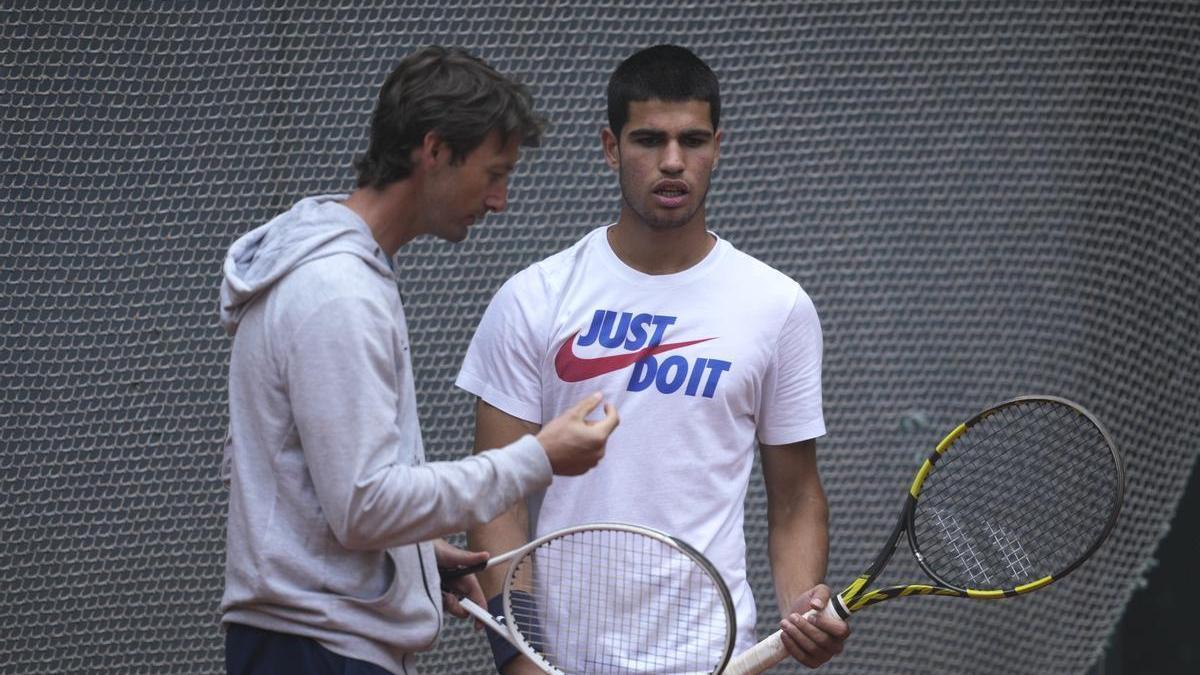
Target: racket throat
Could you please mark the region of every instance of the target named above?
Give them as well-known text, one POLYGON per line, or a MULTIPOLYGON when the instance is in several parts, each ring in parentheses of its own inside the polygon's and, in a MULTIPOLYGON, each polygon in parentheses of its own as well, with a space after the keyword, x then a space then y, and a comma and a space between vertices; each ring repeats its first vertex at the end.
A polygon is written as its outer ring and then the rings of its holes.
POLYGON ((832 594, 827 605, 823 608, 822 612, 827 615, 836 614, 836 617, 844 621, 848 619, 851 613, 839 594, 832 594))

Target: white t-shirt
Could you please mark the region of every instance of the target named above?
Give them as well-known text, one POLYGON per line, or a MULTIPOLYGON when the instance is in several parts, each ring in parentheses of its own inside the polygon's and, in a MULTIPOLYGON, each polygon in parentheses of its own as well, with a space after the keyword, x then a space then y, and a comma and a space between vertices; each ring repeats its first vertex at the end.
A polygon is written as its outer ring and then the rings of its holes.
POLYGON ((622 418, 598 467, 580 477, 555 477, 535 515, 535 537, 570 525, 604 521, 646 525, 685 540, 711 560, 729 586, 738 614, 738 651, 754 643, 755 607, 746 576, 743 507, 757 442, 778 446, 824 435, 821 395, 822 338, 819 320, 811 300, 795 281, 719 239, 705 258, 683 272, 650 276, 628 267, 613 253, 603 226, 589 233, 572 247, 527 268, 509 279, 491 300, 468 350, 456 384, 510 415, 540 425, 589 394, 600 390, 622 418))

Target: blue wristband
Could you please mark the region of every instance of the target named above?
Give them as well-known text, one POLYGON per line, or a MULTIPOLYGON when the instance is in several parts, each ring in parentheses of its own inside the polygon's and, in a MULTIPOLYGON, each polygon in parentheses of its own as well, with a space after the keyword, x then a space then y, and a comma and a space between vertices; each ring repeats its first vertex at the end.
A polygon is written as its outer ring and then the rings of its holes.
MULTIPOLYGON (((534 651, 541 652, 544 648, 540 641, 544 637, 538 620, 537 607, 532 596, 524 591, 512 590, 510 594, 514 613, 521 621, 520 631, 534 651)), ((488 637, 498 672, 520 654, 519 650, 503 637, 494 634, 488 630, 488 637)), ((503 595, 498 595, 488 600, 488 611, 495 617, 503 616, 503 595)))
MULTIPOLYGON (((501 672, 504 667, 521 653, 508 640, 490 630, 486 631, 497 672, 501 672)), ((495 617, 503 617, 503 599, 501 594, 488 599, 488 612, 495 617)))

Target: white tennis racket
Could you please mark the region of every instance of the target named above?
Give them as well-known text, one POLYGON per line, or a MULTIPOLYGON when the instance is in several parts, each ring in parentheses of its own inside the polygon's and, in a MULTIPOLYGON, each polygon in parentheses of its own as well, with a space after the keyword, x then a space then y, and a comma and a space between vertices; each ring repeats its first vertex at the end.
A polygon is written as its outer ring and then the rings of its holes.
POLYGON ((720 575, 707 559, 683 541, 649 528, 615 523, 597 523, 568 528, 542 536, 515 550, 499 555, 480 565, 440 572, 444 581, 510 562, 502 590, 504 616, 496 617, 468 599, 461 600, 464 608, 491 630, 505 638, 545 672, 553 674, 600 673, 610 674, 721 673, 731 655, 736 635, 736 622, 732 598, 720 575))

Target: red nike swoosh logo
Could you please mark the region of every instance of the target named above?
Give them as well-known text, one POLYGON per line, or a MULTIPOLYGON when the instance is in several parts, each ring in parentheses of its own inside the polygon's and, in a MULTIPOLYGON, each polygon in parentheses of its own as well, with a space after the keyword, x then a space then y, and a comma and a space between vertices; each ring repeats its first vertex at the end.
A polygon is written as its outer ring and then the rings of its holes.
POLYGON ((655 345, 630 353, 587 359, 578 357, 572 352, 578 330, 563 342, 555 357, 555 368, 560 379, 565 382, 577 382, 589 379, 630 366, 651 355, 680 348, 714 339, 710 338, 681 342, 655 345))

